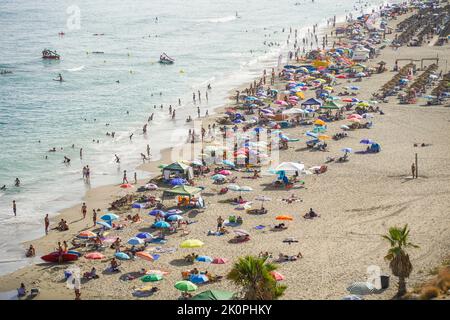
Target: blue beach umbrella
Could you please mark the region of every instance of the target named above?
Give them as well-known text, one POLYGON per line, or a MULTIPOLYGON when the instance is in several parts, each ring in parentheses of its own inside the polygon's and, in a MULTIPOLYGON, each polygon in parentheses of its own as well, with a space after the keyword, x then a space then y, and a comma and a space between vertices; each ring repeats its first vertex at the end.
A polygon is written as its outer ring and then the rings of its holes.
POLYGON ((359 142, 362 144, 374 144, 375 142, 373 140, 369 139, 363 139, 359 142))
POLYGON ((192 275, 191 275, 189 279, 192 283, 196 284, 208 282, 209 280, 207 276, 203 274, 199 274, 195 275, 196 274, 192 275))
POLYGON ((307 131, 305 134, 305 135, 310 137, 318 139, 316 138, 318 138, 317 134, 313 132, 307 131))
POLYGON ((102 226, 106 228, 106 229, 110 229, 113 227, 107 222, 103 221, 99 221, 98 223, 97 221, 97 224, 102 226))
POLYGON ((154 229, 155 228, 169 228, 170 226, 170 224, 164 221, 159 221, 153 224, 154 229))
POLYGON ((121 260, 128 260, 131 258, 125 253, 121 252, 117 252, 116 254, 115 252, 115 257, 121 260))
POLYGON ((107 221, 111 221, 119 219, 119 216, 116 215, 111 213, 108 213, 104 215, 100 218, 103 220, 107 221))
POLYGON ((217 175, 213 175, 212 178, 214 181, 220 180, 224 180, 226 177, 224 175, 220 174, 215 174, 217 175))
POLYGON ((139 232, 136 236, 136 238, 137 238, 145 240, 153 239, 153 237, 150 233, 144 232, 140 233, 139 232))
POLYGON ((188 182, 184 179, 180 178, 175 178, 170 181, 171 186, 172 185, 175 186, 179 185, 183 185, 187 183, 188 182))
POLYGON ((145 205, 143 204, 138 203, 134 203, 133 205, 132 203, 132 208, 139 209, 144 208, 145 205))
POLYGON ((231 167, 235 167, 235 165, 232 161, 228 160, 223 160, 223 164, 231 167))
POLYGON ((198 256, 196 259, 196 261, 203 262, 211 263, 213 260, 214 259, 208 256, 198 256))
POLYGON ((167 214, 164 211, 156 209, 155 209, 151 211, 150 210, 149 215, 154 216, 160 215, 164 216, 167 214))
POLYGON ((352 148, 345 148, 340 150, 343 152, 348 153, 352 153, 352 148))
POLYGON ((139 245, 144 243, 144 241, 142 239, 135 237, 131 238, 130 238, 127 243, 131 245, 139 245))
POLYGON ((183 218, 182 216, 174 214, 175 215, 170 215, 169 217, 165 218, 170 221, 175 221, 182 220, 183 218))

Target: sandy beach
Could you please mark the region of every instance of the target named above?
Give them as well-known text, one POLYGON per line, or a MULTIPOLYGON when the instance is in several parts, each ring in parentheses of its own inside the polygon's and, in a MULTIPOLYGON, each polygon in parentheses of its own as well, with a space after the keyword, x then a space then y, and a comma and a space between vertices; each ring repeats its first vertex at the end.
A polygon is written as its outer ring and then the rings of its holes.
MULTIPOLYGON (((105 272, 114 253, 107 243, 103 260, 90 260, 82 257, 70 264, 47 264, 37 258, 54 250, 58 241, 70 241, 82 231, 94 230, 91 214, 93 208, 108 212, 111 202, 128 193, 134 193, 138 187, 146 185, 149 179, 141 180, 129 191, 120 188, 119 184, 91 189, 83 199, 88 208, 86 220, 82 218, 81 204, 63 211, 50 222, 53 228, 61 218, 68 221, 70 230, 62 232, 51 230, 47 236, 24 244, 25 248, 32 244, 36 249, 36 263, 0 278, 0 291, 14 290, 23 282, 28 288, 39 287, 40 293, 35 299, 74 299, 74 291, 65 285, 64 272, 70 265, 75 265, 85 272, 96 266, 100 278, 81 283, 82 299, 178 299, 181 293, 173 285, 182 278, 181 272, 195 267, 225 277, 238 257, 269 251, 273 256, 269 261, 275 261, 279 254, 294 255, 301 251, 303 258, 292 262, 276 263, 287 287, 282 299, 340 299, 348 293, 346 289, 353 281, 366 281, 368 266, 380 266, 382 273, 391 274, 388 264, 384 259, 389 245, 381 236, 391 227, 408 224, 412 241, 420 247, 409 252, 414 269, 408 280, 409 290, 430 278, 430 270, 449 255, 450 234, 448 208, 450 200, 450 115, 448 105, 426 106, 426 98, 420 97, 413 104, 400 104, 395 96, 390 96, 387 103, 376 104, 385 114, 374 114, 372 129, 347 130, 348 138, 327 141, 328 149, 324 152, 307 148, 305 134, 312 126, 298 126, 282 129, 284 135, 301 140, 289 143, 288 150, 279 150, 279 162, 300 162, 307 168, 324 165, 327 157, 341 157, 343 148, 353 148, 348 161, 326 163, 328 170, 322 174, 300 175, 305 185, 297 184, 291 189, 273 188, 271 184, 277 176, 265 174, 266 169, 262 169, 261 178, 251 180, 252 173, 233 171, 231 177, 237 177, 236 184, 252 187, 253 191, 242 193, 243 198, 252 202, 252 208, 258 208, 262 203, 254 199, 262 194, 272 199, 263 204, 269 213, 262 215, 251 215, 236 209, 227 200, 237 197, 240 193, 229 191, 225 194, 218 194, 225 185, 214 185, 211 174, 195 177, 195 185, 204 187, 202 195, 207 207, 199 211, 183 210, 183 217, 195 222, 187 226, 189 233, 178 232, 167 236, 167 244, 149 244, 146 251, 160 255, 156 261, 149 262, 139 258, 121 262, 120 273, 105 272), (247 230, 251 236, 251 241, 237 244, 229 243, 234 232, 219 236, 207 236, 208 230, 215 231, 218 215, 226 219, 231 215, 242 216, 243 224, 237 228, 247 230), (133 296, 134 290, 147 285, 138 279, 141 268, 168 271, 163 280, 151 284, 161 289, 150 297, 140 298, 133 296), (210 264, 202 262, 186 263, 183 257, 192 252, 212 257, 224 257, 229 261, 224 264, 210 264), (372 154, 355 153, 367 147, 359 142, 363 139, 371 139, 381 144, 381 152, 372 154), (279 215, 291 215, 294 221, 286 221, 287 230, 273 232, 270 228, 279 222, 274 218, 279 215), (201 248, 188 249, 180 248, 180 243, 188 239, 199 239, 205 243, 201 248), (410 167, 418 156, 418 179, 412 179, 410 167), (317 219, 304 219, 303 215, 311 208, 321 215, 317 219), (293 194, 301 200, 291 203, 282 200, 293 194), (291 236, 299 242, 290 244, 282 241, 291 236), (135 280, 126 280, 127 275, 134 276, 135 280)), ((385 61, 387 72, 374 73, 358 82, 357 98, 366 101, 397 73, 393 71, 396 59, 409 59, 416 60, 439 57, 437 73, 447 74, 448 45, 434 46, 437 37, 419 47, 402 46, 396 49, 387 45, 375 58, 363 63, 369 68, 376 68, 378 62, 385 61)), ((118 213, 122 221, 128 213, 138 213, 143 221, 136 223, 128 222, 123 230, 108 230, 107 238, 121 237, 123 243, 140 232, 157 233, 150 227, 156 218, 148 215, 149 209, 131 209, 118 213)), ((192 145, 188 142, 182 148, 163 150, 161 160, 143 164, 138 168, 160 176, 162 163, 169 164, 176 160, 172 154, 187 154, 192 145)), ((224 279, 219 282, 200 284, 198 292, 213 289, 235 291, 239 290, 228 280, 224 279)), ((395 295, 397 278, 391 275, 389 288, 378 294, 367 295, 364 299, 390 299, 395 295)), ((216 114, 201 119, 201 126, 207 127, 224 116, 225 109, 236 105, 231 98, 225 107, 216 110, 216 114)), ((326 135, 331 136, 342 131, 341 126, 350 124, 347 119, 327 123, 326 135)), ((356 85, 345 79, 336 79, 337 83, 333 85, 334 92, 342 92, 345 86, 356 85)), ((413 15, 416 11, 410 11, 387 24, 394 29, 398 23, 413 15)), ((162 186, 157 190, 144 193, 160 198, 168 186, 162 186)), ((176 199, 164 199, 163 205, 168 209, 177 207, 176 199)), ((286 81, 278 79, 272 89, 285 90, 286 81)), ((329 34, 337 28, 329 28, 322 32, 328 35, 329 44, 339 40, 329 34)), ((314 97, 314 90, 307 90, 305 100, 314 97)), ((391 41, 399 32, 385 35, 391 41)), ((421 75, 424 70, 418 70, 412 81, 421 75)), ((426 61, 424 67, 431 65, 432 61, 426 61)), ((232 89, 229 96, 234 95, 237 89, 232 89)))

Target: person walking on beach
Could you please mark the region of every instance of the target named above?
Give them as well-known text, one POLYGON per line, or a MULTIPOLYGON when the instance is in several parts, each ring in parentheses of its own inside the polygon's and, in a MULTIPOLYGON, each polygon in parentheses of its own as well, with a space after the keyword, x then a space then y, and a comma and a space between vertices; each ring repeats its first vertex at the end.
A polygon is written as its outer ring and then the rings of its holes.
POLYGON ((414 163, 412 163, 411 168, 412 176, 413 180, 415 178, 417 178, 416 173, 416 168, 414 163))
POLYGON ((45 234, 48 235, 48 229, 50 224, 48 215, 47 213, 44 219, 45 230, 45 234))
POLYGON ((85 219, 87 212, 87 207, 85 202, 83 202, 81 209, 83 217, 83 219, 85 219))
POLYGON ((14 216, 16 216, 17 210, 16 206, 16 202, 17 201, 13 200, 13 204, 12 205, 14 216))
POLYGON ((134 172, 134 183, 137 184, 137 174, 138 173, 134 172))
POLYGON ((93 224, 95 227, 97 220, 97 213, 95 209, 93 209, 93 218, 92 216, 93 220, 93 224))
POLYGON ((116 153, 115 156, 115 161, 116 163, 120 163, 120 159, 117 155, 116 153))
POLYGON ((197 107, 197 112, 199 118, 200 116, 200 107, 197 107))
POLYGON ((223 225, 224 220, 223 219, 220 215, 217 219, 217 231, 218 233, 221 229, 223 225))
POLYGON ((150 157, 150 148, 148 143, 147 146, 147 156, 150 157))
POLYGON ((89 184, 90 178, 90 169, 88 165, 86 167, 86 180, 89 184))
POLYGON ((123 175, 123 184, 128 183, 129 183, 127 178, 127 174, 126 170, 124 170, 123 175))
POLYGON ((80 159, 82 159, 83 153, 83 148, 80 148, 80 159))

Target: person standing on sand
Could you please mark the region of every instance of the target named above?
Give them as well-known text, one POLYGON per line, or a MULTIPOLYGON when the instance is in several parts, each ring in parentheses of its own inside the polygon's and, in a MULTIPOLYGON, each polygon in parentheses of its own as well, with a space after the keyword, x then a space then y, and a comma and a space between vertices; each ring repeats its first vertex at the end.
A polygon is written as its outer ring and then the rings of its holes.
POLYGON ((416 170, 415 165, 416 164, 412 163, 411 168, 412 174, 412 178, 414 178, 412 179, 417 178, 416 175, 416 170))
POLYGON ((147 146, 147 156, 150 157, 150 148, 148 143, 147 146))
POLYGON ((200 117, 200 107, 197 107, 197 112, 199 119, 200 117))
POLYGON ((17 210, 16 206, 16 202, 17 201, 13 200, 13 204, 12 205, 14 216, 16 216, 16 208, 17 210))
POLYGON ((123 175, 123 184, 128 183, 129 183, 127 178, 127 174, 126 170, 124 170, 123 175))
POLYGON ((47 213, 44 220, 45 228, 45 232, 47 236, 48 234, 48 229, 50 224, 48 214, 47 213))
POLYGON ((224 220, 223 219, 220 215, 217 219, 217 231, 218 233, 221 229, 223 225, 224 220))
POLYGON ((81 208, 81 209, 83 217, 83 219, 85 219, 87 212, 87 207, 84 201, 81 208))
POLYGON ((83 148, 80 148, 80 159, 82 159, 83 153, 83 148))
POLYGON ((138 173, 134 172, 134 183, 137 184, 137 174, 138 173))
POLYGON ((97 213, 95 209, 93 209, 93 223, 94 227, 96 226, 97 218, 97 213))

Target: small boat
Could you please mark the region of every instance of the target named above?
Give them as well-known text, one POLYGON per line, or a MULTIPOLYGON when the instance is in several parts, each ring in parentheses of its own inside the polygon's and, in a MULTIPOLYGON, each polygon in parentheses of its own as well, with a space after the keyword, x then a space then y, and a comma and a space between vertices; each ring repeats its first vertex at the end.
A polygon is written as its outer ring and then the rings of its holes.
POLYGON ((160 58, 159 62, 163 64, 172 64, 176 61, 174 59, 169 57, 166 53, 163 53, 160 57, 160 58))
POLYGON ((60 55, 55 52, 57 51, 53 51, 46 49, 42 51, 42 58, 45 59, 51 59, 58 60, 60 59, 60 55))
POLYGON ((2 70, 4 69, 0 70, 0 75, 12 74, 12 71, 6 70, 2 70))
MULTIPOLYGON (((59 255, 61 255, 57 252, 52 252, 52 253, 42 256, 41 259, 47 262, 58 262, 59 260, 59 255)), ((62 253, 62 262, 73 261, 77 260, 79 256, 77 254, 69 253, 62 253)))

